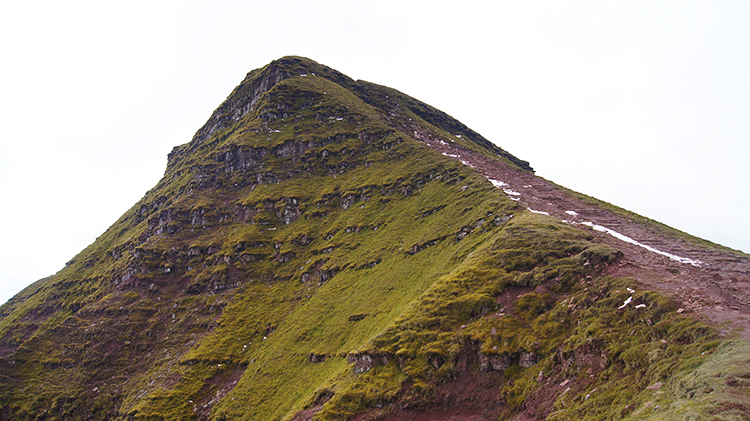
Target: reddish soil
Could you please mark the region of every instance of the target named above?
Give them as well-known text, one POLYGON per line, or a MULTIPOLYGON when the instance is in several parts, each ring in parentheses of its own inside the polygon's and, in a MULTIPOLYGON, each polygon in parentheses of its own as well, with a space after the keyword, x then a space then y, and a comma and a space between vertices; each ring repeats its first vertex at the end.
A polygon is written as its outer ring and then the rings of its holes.
POLYGON ((740 254, 696 245, 660 229, 647 226, 609 211, 594 207, 560 189, 552 183, 529 172, 522 171, 459 146, 434 138, 422 131, 414 133, 419 140, 440 152, 469 165, 488 178, 506 183, 505 190, 520 193, 508 196, 517 200, 520 206, 540 212, 545 212, 551 216, 568 222, 571 226, 586 231, 594 236, 596 241, 610 245, 622 251, 626 255, 618 266, 613 266, 608 274, 617 277, 631 277, 648 289, 661 292, 673 298, 682 311, 693 312, 719 328, 727 336, 738 335, 741 339, 750 340, 750 259, 740 254), (583 222, 589 222, 608 228, 659 251, 701 262, 697 266, 678 261, 581 224, 583 222))

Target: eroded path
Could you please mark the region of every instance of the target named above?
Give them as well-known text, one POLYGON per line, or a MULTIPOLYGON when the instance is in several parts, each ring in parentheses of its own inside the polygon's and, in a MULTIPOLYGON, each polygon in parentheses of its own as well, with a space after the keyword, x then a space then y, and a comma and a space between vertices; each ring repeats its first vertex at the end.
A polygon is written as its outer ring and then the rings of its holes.
POLYGON ((564 221, 577 228, 587 230, 599 241, 621 250, 626 255, 618 266, 611 268, 609 275, 634 278, 647 288, 670 295, 682 309, 677 311, 695 312, 720 327, 728 335, 738 334, 742 338, 750 341, 750 260, 744 256, 691 243, 655 225, 642 223, 586 202, 583 198, 576 197, 546 180, 533 174, 516 169, 449 142, 434 138, 424 133, 414 132, 416 138, 442 153, 474 168, 521 205, 533 212, 546 214, 564 221))

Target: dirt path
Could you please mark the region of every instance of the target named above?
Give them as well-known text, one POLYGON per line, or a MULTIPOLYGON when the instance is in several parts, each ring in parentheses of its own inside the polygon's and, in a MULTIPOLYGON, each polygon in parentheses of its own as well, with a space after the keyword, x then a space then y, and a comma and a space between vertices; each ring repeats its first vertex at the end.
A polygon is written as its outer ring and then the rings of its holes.
POLYGON ((417 139, 444 154, 472 167, 484 175, 498 187, 503 189, 509 197, 533 212, 544 213, 567 222, 572 226, 592 233, 598 241, 624 251, 625 257, 619 265, 612 268, 609 274, 613 276, 634 278, 647 288, 670 295, 685 312, 695 312, 720 327, 726 335, 738 334, 742 338, 750 341, 750 260, 730 253, 693 244, 669 234, 657 228, 649 227, 609 211, 592 206, 575 197, 571 196, 543 178, 516 169, 451 143, 436 139, 423 132, 414 132, 417 139))

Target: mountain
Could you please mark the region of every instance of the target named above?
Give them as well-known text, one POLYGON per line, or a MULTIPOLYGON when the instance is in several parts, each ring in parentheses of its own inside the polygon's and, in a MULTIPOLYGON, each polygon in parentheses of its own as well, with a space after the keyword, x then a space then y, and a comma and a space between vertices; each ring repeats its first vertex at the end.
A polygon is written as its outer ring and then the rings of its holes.
POLYGON ((172 150, 163 179, 103 234, 54 275, 35 282, 0 308, 0 420, 176 420, 291 420, 668 419, 738 419, 750 417, 750 329, 750 256, 689 236, 651 220, 576 193, 534 175, 530 166, 444 113, 391 88, 353 79, 303 57, 286 57, 249 73, 189 142, 172 150))

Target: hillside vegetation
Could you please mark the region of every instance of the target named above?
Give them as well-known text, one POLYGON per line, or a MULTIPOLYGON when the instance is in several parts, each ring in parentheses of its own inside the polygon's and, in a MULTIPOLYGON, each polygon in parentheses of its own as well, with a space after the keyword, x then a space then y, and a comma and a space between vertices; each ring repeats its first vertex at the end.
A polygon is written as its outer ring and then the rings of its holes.
POLYGON ((461 147, 519 171, 532 172, 531 167, 443 113, 392 89, 352 79, 305 58, 286 57, 250 73, 188 143, 173 149, 163 179, 92 244, 55 275, 32 284, 0 308, 0 420, 153 420, 406 419, 404 413, 422 413, 430 420, 448 415, 508 419, 517 415, 555 420, 654 419, 739 419, 750 414, 748 343, 728 340, 713 327, 682 311, 667 297, 643 288, 633 279, 608 276, 608 269, 622 260, 622 251, 598 241, 592 233, 522 207, 477 171, 419 141, 422 135, 461 147))

